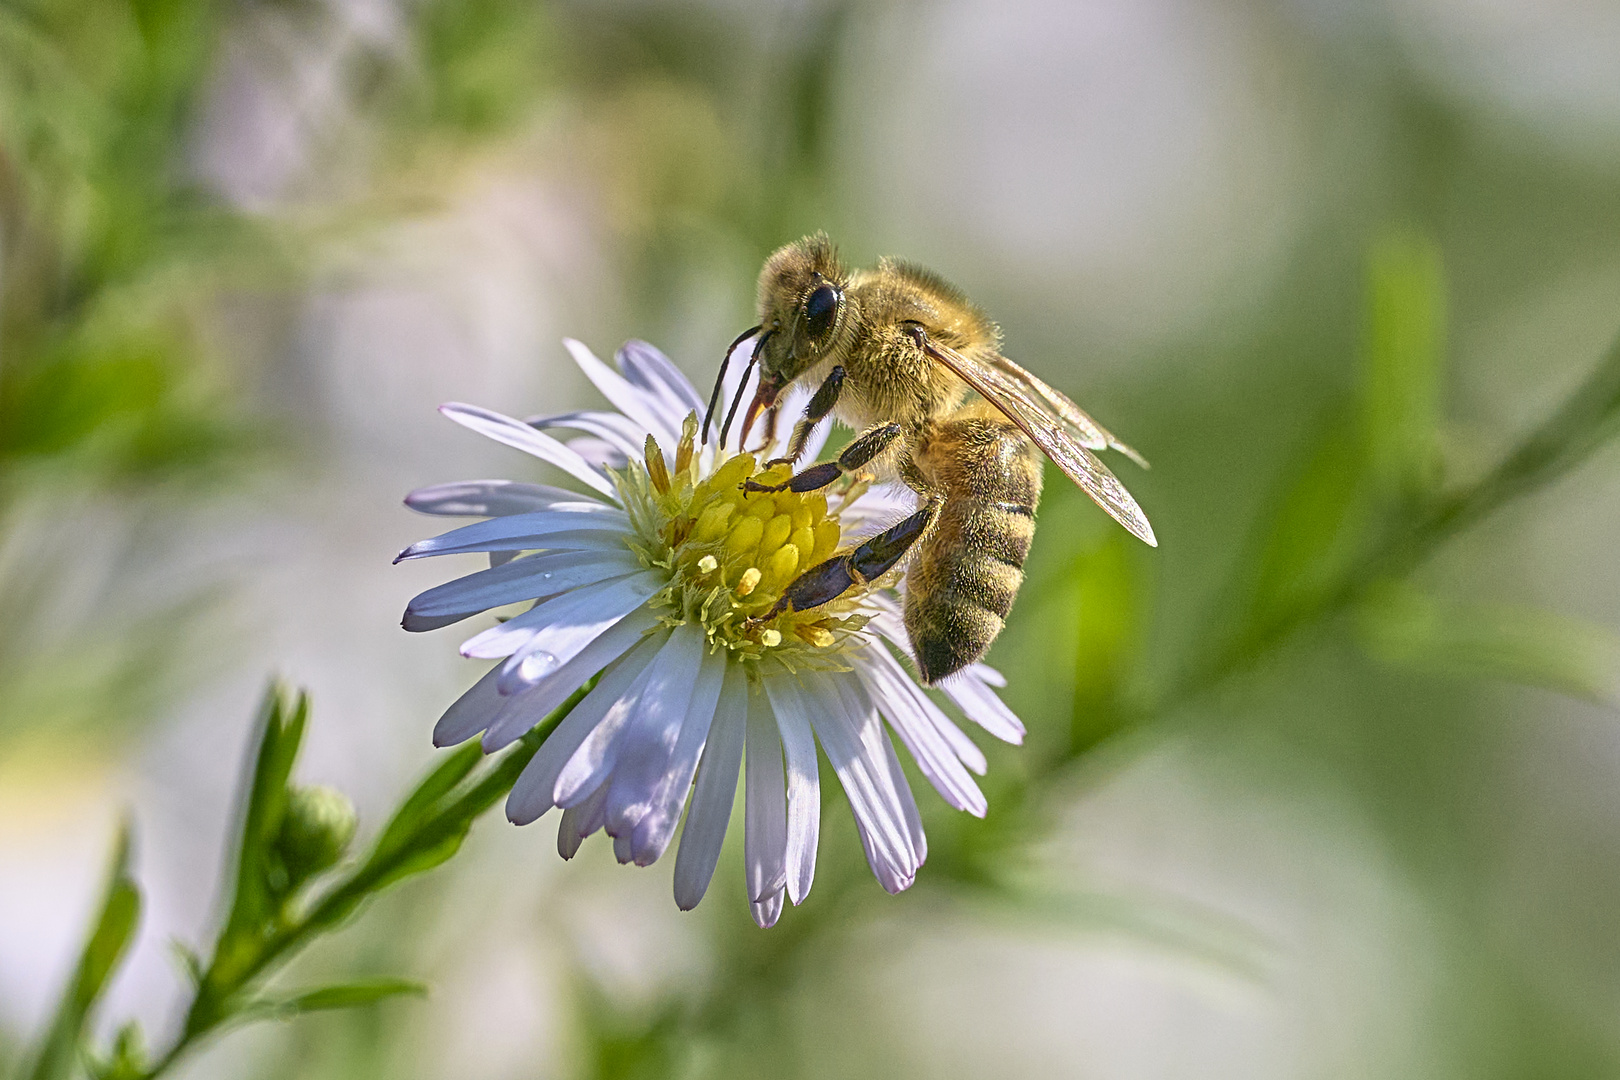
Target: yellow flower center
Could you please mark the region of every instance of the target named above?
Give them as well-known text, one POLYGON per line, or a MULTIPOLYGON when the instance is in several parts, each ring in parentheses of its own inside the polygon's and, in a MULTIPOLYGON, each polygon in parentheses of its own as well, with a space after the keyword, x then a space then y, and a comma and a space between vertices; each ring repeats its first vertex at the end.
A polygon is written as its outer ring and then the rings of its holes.
POLYGON ((854 590, 813 610, 771 613, 783 590, 802 572, 833 556, 840 546, 843 530, 824 493, 745 491, 745 481, 772 486, 789 478, 792 467, 779 464, 762 470, 752 453, 739 453, 724 460, 709 475, 700 477, 694 449, 696 416, 688 416, 672 467, 655 440, 648 435, 643 461, 633 461, 615 479, 633 526, 633 546, 649 564, 669 570, 671 582, 652 602, 670 626, 697 620, 704 628, 713 648, 728 648, 739 660, 778 659, 789 667, 820 666, 834 659, 838 642, 866 625, 866 616, 854 613, 865 590, 854 590))

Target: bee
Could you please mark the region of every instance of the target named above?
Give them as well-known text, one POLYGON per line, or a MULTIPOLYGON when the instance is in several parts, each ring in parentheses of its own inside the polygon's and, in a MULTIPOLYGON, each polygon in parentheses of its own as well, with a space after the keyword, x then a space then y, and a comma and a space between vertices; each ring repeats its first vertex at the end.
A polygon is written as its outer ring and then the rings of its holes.
MULTIPOLYGON (((980 659, 1000 632, 1022 582, 1042 485, 1042 452, 1131 534, 1156 547, 1153 530, 1135 500, 1093 451, 1117 450, 1144 467, 1147 463, 1064 395, 1002 354, 999 328, 961 292, 924 268, 886 257, 874 269, 845 270, 827 236, 818 233, 780 248, 767 259, 758 278, 759 325, 743 333, 726 354, 702 427, 706 439, 731 353, 753 336, 749 370, 759 367, 758 386, 742 421, 744 442, 762 412, 772 433, 782 394, 797 382, 817 386, 780 462, 797 463, 816 424, 830 414, 859 433, 835 460, 811 465, 778 485, 746 484, 751 490, 810 492, 862 471, 901 481, 918 494, 916 512, 873 537, 806 570, 790 583, 764 621, 783 611, 815 608, 886 573, 911 554, 905 570, 904 622, 922 680, 929 685, 980 659)), ((724 443, 749 377, 746 371, 720 433, 724 443)))

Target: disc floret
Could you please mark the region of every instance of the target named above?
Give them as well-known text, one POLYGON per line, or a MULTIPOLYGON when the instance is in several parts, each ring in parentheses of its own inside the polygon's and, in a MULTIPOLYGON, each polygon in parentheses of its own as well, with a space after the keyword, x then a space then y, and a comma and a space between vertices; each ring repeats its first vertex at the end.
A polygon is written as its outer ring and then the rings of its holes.
POLYGON ((739 661, 775 661, 794 671, 801 667, 839 667, 839 644, 866 625, 869 617, 855 613, 864 592, 855 590, 809 611, 782 611, 766 619, 784 590, 800 573, 832 556, 842 543, 842 528, 824 493, 744 490, 747 480, 767 486, 783 482, 792 473, 790 464, 771 464, 763 469, 753 453, 737 452, 705 471, 694 448, 698 419, 689 415, 672 464, 651 434, 647 437, 642 461, 633 460, 612 475, 632 525, 630 544, 648 565, 668 570, 671 582, 650 602, 667 627, 696 622, 703 627, 711 649, 725 648, 739 661))

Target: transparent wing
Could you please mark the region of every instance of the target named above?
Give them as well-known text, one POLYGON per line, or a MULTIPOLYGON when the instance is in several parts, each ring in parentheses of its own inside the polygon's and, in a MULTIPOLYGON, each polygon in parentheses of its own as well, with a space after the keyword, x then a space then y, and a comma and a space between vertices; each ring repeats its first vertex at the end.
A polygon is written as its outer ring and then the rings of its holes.
POLYGON ((999 355, 993 355, 984 362, 1012 383, 1022 386, 1031 395, 1040 399, 1085 447, 1094 450, 1112 449, 1122 453, 1143 468, 1150 468, 1149 463, 1137 452, 1100 425, 1067 396, 1012 360, 999 355))
POLYGON ((1067 397, 1012 361, 998 356, 993 362, 980 362, 919 335, 919 343, 930 358, 947 367, 1020 428, 1066 475, 1083 489, 1105 511, 1138 538, 1152 546, 1158 546, 1150 524, 1132 496, 1091 449, 1115 448, 1140 461, 1140 457, 1093 421, 1067 397))

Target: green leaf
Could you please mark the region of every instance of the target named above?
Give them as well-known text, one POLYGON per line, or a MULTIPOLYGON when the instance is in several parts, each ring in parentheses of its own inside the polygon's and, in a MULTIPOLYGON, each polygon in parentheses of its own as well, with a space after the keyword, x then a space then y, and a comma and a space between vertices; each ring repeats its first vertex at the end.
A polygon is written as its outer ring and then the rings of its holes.
POLYGON ((438 766, 423 779, 396 811, 377 841, 374 849, 377 853, 393 851, 434 808, 437 803, 451 792, 477 765, 483 758, 482 748, 476 740, 470 740, 457 748, 438 766))
POLYGON ((1368 262, 1367 328, 1362 420, 1370 476, 1380 494, 1405 499, 1418 498, 1433 488, 1438 472, 1438 425, 1445 336, 1445 281, 1439 248, 1425 237, 1390 231, 1371 246, 1368 262))
POLYGON ((94 925, 74 973, 26 1076, 31 1080, 53 1080, 71 1075, 80 1055, 86 1024, 109 980, 129 946, 138 923, 141 905, 140 893, 129 873, 131 830, 127 821, 120 831, 111 862, 107 887, 94 925))
POLYGON ((1441 601, 1406 585, 1388 584, 1373 591, 1357 610, 1361 638, 1367 651, 1381 661, 1430 673, 1463 678, 1499 680, 1544 688, 1611 706, 1620 706, 1620 635, 1604 626, 1538 609, 1441 601))
POLYGON ((327 986, 295 995, 281 1000, 256 1002, 248 1006, 246 1011, 256 1013, 262 1010, 284 1017, 311 1012, 365 1006, 391 997, 408 996, 426 997, 428 988, 420 982, 395 978, 377 978, 327 986))
POLYGON ((267 689, 261 709, 260 730, 249 786, 242 810, 232 906, 204 981, 213 999, 223 999, 243 975, 254 967, 266 937, 274 929, 280 913, 272 845, 286 810, 289 779, 308 719, 308 696, 300 692, 289 706, 283 688, 273 684, 267 689))

